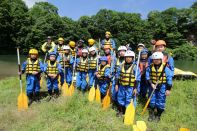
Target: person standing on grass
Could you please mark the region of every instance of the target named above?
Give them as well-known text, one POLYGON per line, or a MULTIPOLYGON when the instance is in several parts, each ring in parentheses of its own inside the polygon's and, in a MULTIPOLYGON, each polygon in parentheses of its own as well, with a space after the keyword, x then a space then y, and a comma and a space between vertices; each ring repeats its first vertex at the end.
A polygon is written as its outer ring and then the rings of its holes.
POLYGON ((29 100, 28 105, 31 105, 34 99, 33 97, 35 96, 35 100, 36 102, 40 102, 39 98, 40 92, 40 77, 41 79, 40 75, 41 75, 43 66, 41 61, 38 58, 38 50, 34 49, 30 49, 29 52, 29 56, 26 61, 22 64, 22 72, 19 72, 19 74, 27 73, 26 74, 26 93, 28 97, 29 100))
POLYGON ((150 84, 149 93, 149 97, 151 94, 153 90, 154 92, 154 93, 150 100, 149 107, 149 116, 148 121, 151 121, 156 120, 156 122, 159 122, 160 120, 161 115, 165 109, 166 97, 170 95, 170 91, 172 87, 172 72, 166 64, 166 63, 163 62, 163 58, 164 56, 162 52, 156 52, 152 54, 152 58, 153 62, 151 64, 146 70, 146 79, 149 83, 150 84), (158 83, 158 85, 155 84, 158 83))
POLYGON ((50 53, 49 54, 49 59, 45 65, 44 66, 44 71, 47 76, 47 85, 49 96, 47 100, 48 101, 50 101, 52 97, 52 93, 54 89, 55 98, 57 98, 59 95, 58 80, 58 76, 62 73, 62 69, 61 64, 58 63, 56 59, 57 59, 57 54, 56 52, 52 52, 50 53))
POLYGON ((118 110, 117 117, 121 116, 125 113, 126 108, 130 103, 133 98, 135 108, 136 106, 136 100, 137 90, 139 87, 140 79, 141 79, 139 67, 137 71, 137 68, 135 61, 135 53, 132 51, 128 50, 128 52, 127 50, 124 56, 125 60, 126 61, 122 64, 121 68, 118 68, 117 72, 116 87, 115 87, 117 92, 118 110), (136 72, 137 72, 137 76, 135 76, 136 72))
POLYGON ((110 65, 108 64, 108 60, 106 56, 102 56, 100 59, 100 63, 101 62, 96 73, 95 73, 97 81, 96 79, 96 82, 99 86, 101 94, 101 99, 103 99, 105 97, 107 90, 109 87, 111 79, 111 74, 110 65))

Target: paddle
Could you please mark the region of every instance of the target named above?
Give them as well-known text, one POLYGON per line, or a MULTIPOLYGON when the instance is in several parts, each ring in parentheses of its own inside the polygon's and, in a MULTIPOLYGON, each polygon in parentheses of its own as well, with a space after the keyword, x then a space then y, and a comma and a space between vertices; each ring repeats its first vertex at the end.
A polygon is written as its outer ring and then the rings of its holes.
MULTIPOLYGON (((129 105, 127 107, 125 112, 124 123, 126 125, 132 125, 134 121, 135 115, 135 109, 133 101, 133 99, 131 99, 131 101, 129 105)), ((136 70, 135 75, 135 82, 136 83, 137 74, 138 73, 139 63, 140 59, 141 51, 139 51, 138 57, 136 70)), ((135 85, 137 84, 134 85, 137 86, 135 85)))
MULTIPOLYGON (((144 107, 142 112, 141 115, 144 115, 148 106, 150 102, 150 100, 152 97, 155 91, 155 89, 154 88, 152 92, 151 93, 151 94, 148 99, 145 105, 145 107, 144 107)), ((160 79, 162 76, 164 72, 166 65, 167 67, 167 62, 164 66, 164 67, 155 85, 155 87, 157 87, 159 83, 160 79)))
MULTIPOLYGON (((111 101, 110 95, 110 91, 112 86, 112 84, 110 81, 110 86, 107 91, 106 96, 104 97, 102 105, 103 109, 107 109, 110 105, 111 101)), ((113 72, 114 62, 116 55, 114 50, 113 55, 113 56, 111 64, 111 76, 113 72)), ((115 78, 114 76, 113 79, 115 78)))
POLYGON ((66 55, 62 54, 63 63, 64 73, 64 82, 62 86, 62 96, 66 97, 64 96, 70 96, 69 89, 68 88, 68 84, 66 83, 65 72, 65 56, 66 55))
MULTIPOLYGON (((101 103, 101 99, 100 88, 97 83, 96 94, 95 92, 96 97, 95 98, 96 102, 101 103)), ((98 66, 100 55, 100 37, 99 40, 99 49, 97 53, 98 53, 98 55, 97 58, 98 56, 97 63, 97 72, 98 70, 98 66)))
MULTIPOLYGON (((28 100, 27 95, 23 92, 22 83, 22 76, 20 72, 19 76, 20 84, 20 95, 19 93, 17 104, 18 102, 17 106, 18 104, 18 110, 24 110, 28 108, 28 100)), ((19 52, 19 48, 17 48, 17 52, 18 62, 18 71, 21 72, 20 56, 19 52)))
POLYGON ((75 59, 74 64, 73 73, 72 82, 69 88, 70 95, 72 96, 74 92, 75 87, 74 89, 74 83, 75 73, 76 59, 77 53, 75 53, 75 59))

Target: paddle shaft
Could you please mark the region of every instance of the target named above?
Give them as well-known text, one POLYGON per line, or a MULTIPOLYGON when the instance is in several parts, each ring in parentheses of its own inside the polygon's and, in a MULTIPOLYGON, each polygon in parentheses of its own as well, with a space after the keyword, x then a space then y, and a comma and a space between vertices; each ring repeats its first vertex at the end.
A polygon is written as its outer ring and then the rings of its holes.
POLYGON ((18 71, 20 72, 19 76, 20 86, 20 90, 22 93, 22 79, 21 70, 20 57, 19 48, 17 48, 17 52, 18 64, 18 71))
MULTIPOLYGON (((147 102, 146 103, 145 107, 144 107, 142 112, 141 115, 145 115, 143 114, 145 113, 148 106, 150 102, 150 100, 152 97, 155 91, 155 89, 152 90, 154 91, 152 91, 150 96, 149 97, 147 102)), ((165 68, 167 65, 167 63, 166 63, 161 73, 161 74, 158 79, 155 85, 155 87, 157 87, 159 83, 159 81, 164 72, 165 68)))

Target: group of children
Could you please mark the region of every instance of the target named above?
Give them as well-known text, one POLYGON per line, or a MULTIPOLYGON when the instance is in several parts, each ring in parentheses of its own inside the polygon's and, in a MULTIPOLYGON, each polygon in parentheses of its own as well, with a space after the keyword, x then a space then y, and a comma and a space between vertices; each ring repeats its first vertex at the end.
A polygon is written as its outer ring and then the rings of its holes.
POLYGON ((162 40, 158 40, 154 45, 155 50, 152 51, 152 55, 150 55, 150 51, 147 50, 143 44, 138 44, 138 56, 126 46, 120 46, 116 53, 115 51, 116 45, 113 39, 110 38, 111 34, 110 32, 106 32, 106 38, 101 43, 101 48, 104 52, 103 56, 99 56, 100 49, 96 48, 94 39, 88 39, 89 47, 85 48, 82 46, 84 41, 80 40, 77 47, 74 41, 70 41, 68 45, 63 44, 64 39, 59 39, 59 44, 48 55, 48 60, 43 63, 38 59, 38 52, 35 48, 30 50, 28 59, 22 64, 22 72, 18 73, 26 73, 27 88, 26 89, 27 95, 29 99, 29 105, 33 102, 35 95, 35 101, 39 102, 40 82, 41 74, 44 73, 46 77, 49 101, 54 93, 54 97, 58 97, 59 93, 58 80, 59 76, 61 86, 65 81, 69 85, 71 84, 73 77, 73 70, 76 69, 77 73, 76 84, 76 88, 84 93, 94 86, 96 88, 100 88, 101 98, 102 100, 105 96, 107 91, 110 88, 113 107, 117 107, 118 111, 116 116, 122 116, 125 112, 126 108, 130 103, 132 99, 136 108, 137 102, 136 97, 145 98, 151 94, 153 90, 154 93, 150 101, 149 108, 149 122, 154 120, 159 121, 161 115, 165 108, 166 96, 170 95, 170 91, 172 86, 172 80, 174 73, 174 65, 173 58, 165 52, 166 43, 162 40), (89 79, 87 82, 87 76, 89 79))

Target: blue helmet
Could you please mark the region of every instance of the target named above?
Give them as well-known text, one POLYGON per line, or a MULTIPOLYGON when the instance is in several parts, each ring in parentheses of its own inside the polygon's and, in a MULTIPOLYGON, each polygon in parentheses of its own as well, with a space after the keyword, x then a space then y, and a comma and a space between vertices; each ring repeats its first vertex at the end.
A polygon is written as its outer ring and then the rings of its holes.
POLYGON ((57 53, 53 51, 54 52, 50 52, 49 55, 49 56, 54 55, 56 57, 57 57, 57 53))
POLYGON ((100 59, 100 61, 104 61, 108 62, 108 60, 106 56, 102 56, 100 59))
POLYGON ((141 52, 142 56, 144 54, 148 54, 148 51, 145 47, 141 52))

